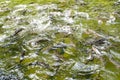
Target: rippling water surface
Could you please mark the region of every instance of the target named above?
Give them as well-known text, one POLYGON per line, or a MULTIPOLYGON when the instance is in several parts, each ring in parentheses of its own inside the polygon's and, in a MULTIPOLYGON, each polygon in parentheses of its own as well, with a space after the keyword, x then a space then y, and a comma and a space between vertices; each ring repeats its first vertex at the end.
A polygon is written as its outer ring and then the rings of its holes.
POLYGON ((78 1, 77 4, 71 5, 67 7, 64 7, 65 2, 45 4, 32 3, 28 4, 19 4, 12 7, 7 6, 13 2, 9 1, 0 2, 0 80, 109 80, 119 80, 120 76, 120 37, 120 18, 119 1, 115 1, 111 2, 108 9, 106 11, 106 7, 93 1, 94 2, 82 2, 78 1))

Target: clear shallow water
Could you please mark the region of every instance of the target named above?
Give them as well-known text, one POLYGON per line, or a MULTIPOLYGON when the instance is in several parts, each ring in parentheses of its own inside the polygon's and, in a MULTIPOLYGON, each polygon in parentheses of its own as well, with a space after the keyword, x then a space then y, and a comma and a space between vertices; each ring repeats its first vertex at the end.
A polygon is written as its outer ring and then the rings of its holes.
POLYGON ((115 80, 119 80, 120 74, 119 67, 120 69, 120 49, 119 51, 120 43, 120 35, 119 37, 120 31, 119 24, 120 24, 118 16, 120 14, 113 14, 114 11, 110 12, 90 12, 86 10, 84 12, 80 10, 79 5, 73 5, 67 8, 63 8, 56 4, 47 4, 41 5, 36 3, 24 5, 23 4, 17 5, 12 8, 7 8, 7 4, 10 2, 3 2, 1 6, 1 12, 9 11, 6 15, 2 15, 0 19, 0 29, 1 27, 0 34, 0 69, 1 71, 0 76, 0 80, 2 80, 10 78, 14 78, 14 80, 20 79, 31 80, 68 80, 108 80, 106 79, 115 80))

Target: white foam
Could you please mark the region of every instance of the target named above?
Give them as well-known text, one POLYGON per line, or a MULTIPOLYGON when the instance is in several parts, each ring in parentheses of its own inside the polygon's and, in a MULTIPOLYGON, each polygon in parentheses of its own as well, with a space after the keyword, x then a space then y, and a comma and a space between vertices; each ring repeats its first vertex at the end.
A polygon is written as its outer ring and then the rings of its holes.
POLYGON ((8 36, 4 35, 0 35, 0 42, 4 42, 4 39, 8 36))

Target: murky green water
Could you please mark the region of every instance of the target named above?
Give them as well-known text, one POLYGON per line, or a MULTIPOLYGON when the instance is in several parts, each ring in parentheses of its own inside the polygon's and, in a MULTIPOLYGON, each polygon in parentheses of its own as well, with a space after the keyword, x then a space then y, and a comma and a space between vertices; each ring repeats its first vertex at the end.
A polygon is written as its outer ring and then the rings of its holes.
POLYGON ((98 2, 95 0, 86 0, 82 2, 78 0, 74 1, 75 0, 57 1, 36 1, 24 1, 18 0, 14 1, 7 0, 9 1, 0 1, 0 80, 119 80, 120 76, 120 36, 120 1, 110 0, 111 1, 105 0, 98 0, 98 2))

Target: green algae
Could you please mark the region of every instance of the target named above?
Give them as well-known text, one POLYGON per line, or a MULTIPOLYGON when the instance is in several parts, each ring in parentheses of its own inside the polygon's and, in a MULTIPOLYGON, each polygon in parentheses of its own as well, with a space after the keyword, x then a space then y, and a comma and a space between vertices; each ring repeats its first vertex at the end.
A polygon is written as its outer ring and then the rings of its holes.
POLYGON ((3 41, 0 42, 0 69, 5 68, 8 72, 12 72, 16 75, 22 73, 21 80, 25 79, 28 80, 34 80, 32 79, 39 80, 37 79, 46 80, 81 80, 79 79, 85 80, 89 79, 90 80, 105 80, 109 79, 114 80, 119 80, 120 74, 119 70, 120 64, 119 65, 120 57, 115 57, 115 54, 118 55, 120 54, 119 48, 120 38, 119 40, 120 35, 120 31, 119 24, 120 24, 119 11, 117 14, 113 14, 116 19, 114 24, 107 24, 108 19, 112 13, 118 11, 119 5, 115 5, 115 1, 111 0, 98 0, 97 2, 94 0, 85 0, 85 3, 76 2, 73 0, 60 1, 56 0, 24 0, 26 1, 20 0, 12 0, 8 3, 1 3, 4 2, 0 0, 1 4, 0 8, 3 10, 0 14, 1 17, 0 22, 1 22, 0 27, 0 35, 6 34, 7 38, 3 41), (103 47, 104 43, 98 45, 100 46, 93 45, 92 46, 90 42, 94 43, 98 38, 104 38, 108 39, 105 43, 109 42, 111 45, 104 49, 97 49, 102 55, 96 53, 98 52, 91 49, 95 46, 98 47, 103 47), (36 27, 37 26, 42 25, 43 27, 49 25, 49 18, 46 16, 49 16, 52 22, 49 27, 51 28, 46 28, 42 30, 36 27), (77 12, 84 12, 84 14, 89 14, 90 19, 88 19, 84 16, 79 15, 75 14, 75 10, 77 12), (53 13, 49 15, 50 12, 59 12, 62 14, 57 13, 55 16, 53 13), (99 17, 103 22, 102 24, 98 24, 99 17), (64 21, 65 16, 67 13, 68 21, 64 21), (25 9, 19 6, 20 5, 27 5, 25 9), (90 65, 94 65, 92 64, 99 66, 97 69, 90 65), (70 20, 71 17, 75 22, 68 22, 70 20), (25 29, 22 31, 18 31, 21 27, 25 29), (92 56, 94 56, 92 60, 92 57, 90 60, 87 58, 92 56), (39 6, 40 7, 38 11, 35 9, 39 6), (76 64, 78 62, 79 62, 85 65, 76 64), (4 9, 4 4, 8 4, 6 6, 4 9), (11 13, 16 10, 15 14, 11 13), (78 70, 74 69, 75 65, 78 70), (9 28, 2 28, 7 26, 9 28), (83 69, 86 65, 88 67, 83 69), (18 9, 15 9, 17 5, 18 9), (16 11, 20 8, 20 11, 16 11), (12 17, 6 17, 10 15, 12 17), (41 7, 44 8, 46 9, 41 9, 41 7), (55 8, 56 6, 57 4, 57 8, 55 8), (40 22, 40 20, 44 22, 40 22), (15 70, 18 69, 18 73, 17 70, 15 70), (18 20, 18 25, 17 23, 18 20))

